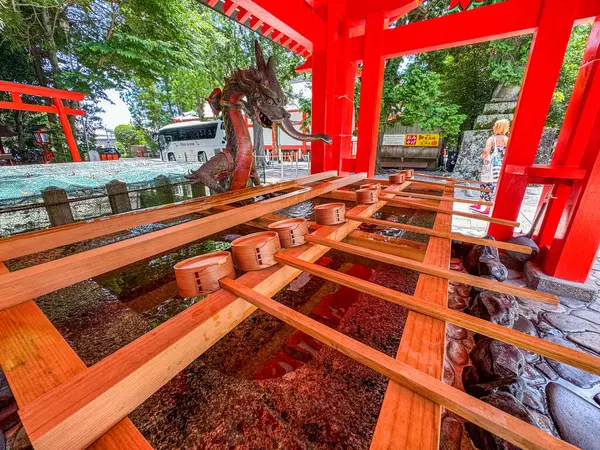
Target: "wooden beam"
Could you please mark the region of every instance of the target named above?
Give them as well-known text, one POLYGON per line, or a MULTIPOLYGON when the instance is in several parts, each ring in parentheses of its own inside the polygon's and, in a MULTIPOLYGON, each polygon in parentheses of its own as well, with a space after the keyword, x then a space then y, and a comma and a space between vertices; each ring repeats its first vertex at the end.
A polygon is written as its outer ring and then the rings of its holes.
POLYGON ((448 409, 519 447, 542 450, 553 449, 572 449, 576 448, 544 431, 440 381, 412 367, 326 326, 251 289, 236 281, 226 278, 221 280, 222 287, 275 317, 331 347, 362 364, 363 364, 424 397, 448 409))
POLYGON ((480 184, 478 185, 484 184, 484 183, 478 180, 461 179, 457 178, 447 177, 427 174, 419 173, 415 173, 415 176, 423 177, 428 178, 435 179, 439 179, 448 181, 452 181, 456 183, 467 183, 480 184))
MULTIPOLYGON (((441 183, 429 181, 414 179, 416 178, 411 178, 408 180, 412 182, 416 185, 426 185, 434 187, 437 187, 442 190, 446 187, 450 185, 454 185, 454 181, 449 181, 446 183, 441 183)), ((483 188, 471 186, 461 186, 456 187, 465 190, 470 190, 480 192, 491 192, 491 190, 487 188, 483 188)))
POLYGON ((361 248, 360 246, 339 242, 314 236, 306 236, 306 241, 330 247, 334 249, 383 262, 449 280, 453 280, 467 285, 479 287, 486 290, 508 294, 535 301, 553 305, 559 305, 559 300, 555 295, 515 286, 448 269, 410 260, 397 256, 370 249, 361 248))
MULTIPOLYGON (((21 413, 23 424, 37 450, 82 449, 134 409, 254 311, 256 307, 220 289, 143 336, 112 354, 83 373, 63 384, 26 407, 21 413)), ((286 265, 280 268, 276 266, 262 271, 249 272, 241 276, 237 281, 265 295, 272 296, 303 272, 286 265)), ((327 252, 328 248, 318 245, 306 245, 286 250, 286 254, 308 261, 315 261, 327 252)), ((358 222, 347 222, 338 226, 321 227, 313 234, 341 240, 358 226, 358 222)), ((384 201, 373 205, 358 205, 350 211, 357 215, 371 215, 386 205, 384 201)))
MULTIPOLYGON (((339 284, 402 306, 416 312, 439 320, 446 321, 469 330, 510 344, 535 353, 564 363, 594 374, 600 374, 600 358, 581 351, 576 350, 536 337, 454 310, 442 305, 430 302, 416 296, 411 296, 316 264, 303 261, 297 258, 282 253, 275 255, 278 261, 332 282, 339 284)), ((319 243, 324 239, 316 239, 319 243)))
POLYGON ((438 213, 464 217, 496 224, 514 227, 518 227, 520 224, 514 221, 496 218, 483 215, 453 210, 445 210, 416 201, 405 200, 383 197, 383 200, 387 201, 391 205, 395 205, 415 209, 430 211, 438 213))
MULTIPOLYGON (((372 450, 416 448, 426 450, 438 450, 441 420, 441 409, 439 405, 421 396, 399 384, 391 381, 388 386, 377 423, 371 446, 372 450)), ((438 380, 442 380, 445 355, 446 323, 409 310, 396 359, 409 365, 438 380)), ((430 303, 447 306, 448 300, 448 281, 443 279, 421 273, 418 280, 415 295, 430 303)), ((449 268, 451 253, 451 244, 449 240, 432 237, 429 241, 424 260, 425 263, 449 268)), ((437 215, 434 224, 434 231, 442 232, 451 230, 451 218, 446 215, 437 215)), ((442 197, 453 197, 452 187, 447 187, 442 197)), ((440 206, 451 209, 452 205, 447 202, 441 202, 440 206)))
POLYGON ((299 188, 299 184, 305 184, 301 179, 298 183, 294 181, 245 189, 187 201, 105 217, 17 235, 10 237, 0 238, 0 260, 7 260, 43 251, 129 229, 146 224, 158 222, 210 209, 215 206, 236 202, 269 193, 276 192, 291 188, 299 188))
MULTIPOLYGON (((435 200, 439 201, 441 197, 433 195, 422 194, 406 192, 393 192, 389 191, 387 192, 392 193, 397 196, 420 199, 431 200, 435 200)), ((491 202, 479 200, 461 199, 454 197, 448 200, 454 203, 458 203, 475 204, 487 206, 493 206, 493 203, 491 202)))
POLYGON ((344 186, 364 178, 366 174, 356 174, 333 181, 327 182, 292 193, 273 198, 201 219, 195 220, 70 256, 10 273, 0 279, 0 310, 90 278, 151 257, 198 240, 204 237, 297 203, 312 199, 324 193, 344 186))
POLYGON ((453 240, 470 243, 477 245, 482 245, 499 248, 499 249, 515 251, 520 253, 531 254, 531 248, 525 246, 513 244, 505 242, 473 237, 457 233, 448 232, 411 225, 369 218, 364 217, 360 218, 351 214, 346 214, 346 218, 352 220, 358 220, 366 223, 370 223, 386 227, 400 229, 417 233, 453 240))
MULTIPOLYGON (((20 409, 24 407, 77 374, 85 371, 86 367, 69 345, 33 301, 29 301, 9 309, 0 311, 0 364, 20 409)), ((152 448, 128 418, 124 418, 90 446, 90 450, 148 450, 152 448)), ((0 261, 0 277, 9 273, 4 264, 0 261)))

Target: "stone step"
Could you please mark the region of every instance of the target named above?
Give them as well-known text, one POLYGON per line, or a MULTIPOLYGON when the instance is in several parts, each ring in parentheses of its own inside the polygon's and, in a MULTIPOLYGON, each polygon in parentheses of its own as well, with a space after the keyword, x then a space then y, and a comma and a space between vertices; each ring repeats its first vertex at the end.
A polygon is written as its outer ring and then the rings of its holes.
POLYGON ((493 114, 502 114, 513 113, 517 106, 517 102, 508 101, 501 101, 489 103, 484 106, 483 115, 493 114))
POLYGON ((514 116, 513 114, 485 114, 477 117, 474 126, 475 130, 483 130, 487 129, 491 130, 495 122, 500 119, 509 119, 511 122, 514 116))

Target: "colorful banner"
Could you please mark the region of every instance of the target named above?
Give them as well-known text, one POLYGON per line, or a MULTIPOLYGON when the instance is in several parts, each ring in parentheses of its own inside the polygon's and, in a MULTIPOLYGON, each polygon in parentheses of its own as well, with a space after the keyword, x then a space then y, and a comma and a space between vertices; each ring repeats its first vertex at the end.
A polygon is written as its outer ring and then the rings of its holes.
POLYGON ((438 147, 440 140, 440 134, 406 134, 405 141, 405 146, 416 147, 438 147))

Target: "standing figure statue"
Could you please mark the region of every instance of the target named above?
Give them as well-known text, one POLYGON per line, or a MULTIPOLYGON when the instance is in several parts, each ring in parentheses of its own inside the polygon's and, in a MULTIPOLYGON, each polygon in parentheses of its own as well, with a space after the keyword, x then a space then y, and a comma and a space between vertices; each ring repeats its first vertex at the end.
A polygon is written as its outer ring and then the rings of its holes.
POLYGON ((290 114, 285 110, 286 98, 276 76, 273 56, 266 63, 262 50, 255 40, 256 67, 243 70, 239 69, 226 79, 223 91, 217 87, 207 99, 215 115, 222 113, 227 139, 226 149, 213 157, 196 171, 191 171, 186 177, 193 183, 201 183, 217 192, 247 188, 249 181, 258 186, 260 181, 255 167, 251 140, 242 111, 249 111, 251 116, 258 118, 263 126, 269 128, 276 124, 289 136, 300 141, 310 142, 320 140, 331 145, 331 138, 324 134, 309 135, 301 133, 295 129, 290 119, 290 114))

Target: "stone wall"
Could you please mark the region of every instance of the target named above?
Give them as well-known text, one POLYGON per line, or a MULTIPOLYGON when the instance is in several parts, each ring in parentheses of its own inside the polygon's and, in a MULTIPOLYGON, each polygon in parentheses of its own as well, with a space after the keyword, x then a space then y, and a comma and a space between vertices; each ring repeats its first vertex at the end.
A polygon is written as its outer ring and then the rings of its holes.
MULTIPOLYGON (((468 179, 479 179, 482 165, 481 155, 488 137, 492 135, 492 128, 496 120, 503 119, 513 120, 519 92, 519 88, 509 87, 500 85, 496 90, 490 103, 486 104, 482 114, 477 117, 474 124, 474 129, 464 132, 454 173, 454 177, 468 179)), ((549 164, 557 139, 558 133, 557 129, 546 128, 543 133, 534 164, 549 164)))

